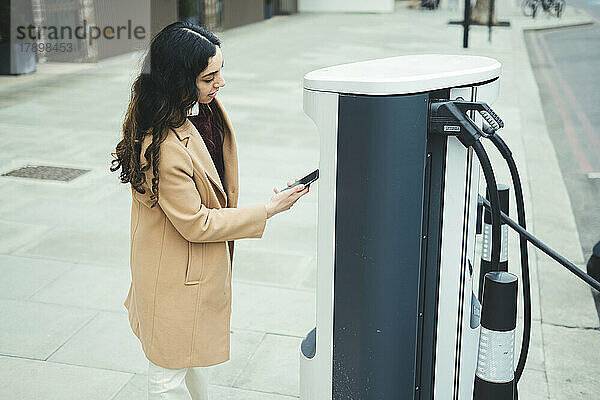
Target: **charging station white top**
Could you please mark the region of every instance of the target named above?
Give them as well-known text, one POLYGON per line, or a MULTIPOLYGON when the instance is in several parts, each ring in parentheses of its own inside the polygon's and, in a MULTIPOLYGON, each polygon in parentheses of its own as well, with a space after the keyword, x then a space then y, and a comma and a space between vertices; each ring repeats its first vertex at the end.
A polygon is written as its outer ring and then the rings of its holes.
POLYGON ((501 64, 496 60, 491 58, 479 56, 429 54, 425 55, 415 55, 401 56, 357 62, 323 68, 307 73, 304 77, 304 88, 309 90, 353 94, 386 95, 415 93, 462 86, 466 86, 496 79, 501 73, 501 64))

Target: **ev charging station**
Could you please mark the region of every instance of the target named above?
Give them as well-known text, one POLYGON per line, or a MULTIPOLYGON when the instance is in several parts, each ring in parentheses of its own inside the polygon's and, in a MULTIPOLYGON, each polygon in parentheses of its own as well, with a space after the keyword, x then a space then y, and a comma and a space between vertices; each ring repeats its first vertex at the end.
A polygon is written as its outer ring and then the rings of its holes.
MULTIPOLYGON (((320 137, 317 260, 316 325, 300 345, 300 400, 319 400, 472 399, 477 366, 480 331, 480 305, 473 288, 473 274, 480 165, 473 149, 451 135, 456 126, 444 125, 447 136, 431 132, 430 103, 436 99, 492 103, 498 97, 501 63, 488 57, 445 55, 414 55, 372 60, 329 67, 310 72, 304 76, 304 111, 316 124, 320 137)), ((471 118, 482 123, 481 115, 472 113, 471 118)))

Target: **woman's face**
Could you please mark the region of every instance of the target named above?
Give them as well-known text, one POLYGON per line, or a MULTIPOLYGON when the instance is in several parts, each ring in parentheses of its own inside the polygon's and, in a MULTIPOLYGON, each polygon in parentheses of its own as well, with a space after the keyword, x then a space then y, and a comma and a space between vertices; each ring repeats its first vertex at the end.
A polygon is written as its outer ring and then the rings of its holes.
POLYGON ((219 46, 216 46, 216 53, 213 57, 209 58, 208 66, 200 73, 196 79, 196 85, 198 89, 198 102, 203 103, 211 103, 220 87, 225 86, 225 81, 221 75, 221 71, 223 64, 223 58, 221 50, 219 46))

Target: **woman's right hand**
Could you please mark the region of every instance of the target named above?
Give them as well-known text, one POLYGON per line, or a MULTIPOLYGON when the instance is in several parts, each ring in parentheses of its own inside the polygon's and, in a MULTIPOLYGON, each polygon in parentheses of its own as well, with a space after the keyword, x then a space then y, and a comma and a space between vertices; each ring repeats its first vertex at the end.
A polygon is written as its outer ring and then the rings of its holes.
MULTIPOLYGON (((294 203, 302 196, 309 192, 310 185, 305 187, 301 184, 291 189, 280 191, 276 188, 272 189, 276 193, 266 205, 267 213, 267 219, 274 215, 283 211, 289 210, 294 203)), ((290 187, 292 183, 288 181, 286 186, 290 187)), ((298 179, 294 180, 298 182, 298 179)))

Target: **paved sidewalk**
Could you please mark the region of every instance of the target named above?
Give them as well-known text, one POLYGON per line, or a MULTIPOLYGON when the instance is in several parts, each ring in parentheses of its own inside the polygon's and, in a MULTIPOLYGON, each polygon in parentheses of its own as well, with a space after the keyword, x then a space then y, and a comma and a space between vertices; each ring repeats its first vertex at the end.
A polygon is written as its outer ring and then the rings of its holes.
MULTIPOLYGON (((117 175, 107 170, 117 142, 138 55, 127 55, 82 69, 17 80, 12 77, 0 77, 0 174, 28 163, 91 169, 88 173, 67 184, 0 176, 0 283, 0 399, 144 400, 147 364, 138 342, 130 330, 123 304, 129 285, 129 186, 119 184, 117 175)), ((394 14, 300 14, 284 16, 222 32, 225 86, 219 93, 236 130, 240 167, 240 206, 266 203, 274 188, 317 167, 319 158, 319 139, 313 123, 302 111, 302 76, 311 70, 340 63, 409 54, 438 53, 488 55, 503 62, 500 97, 494 107, 507 124, 502 133, 517 159, 525 186, 529 229, 566 257, 583 267, 584 262, 568 197, 546 128, 537 88, 523 41, 522 29, 591 22, 588 17, 568 7, 561 21, 544 17, 534 21, 521 16, 517 6, 502 3, 498 6, 499 19, 511 21, 511 28, 494 28, 492 44, 487 41, 487 27, 472 27, 470 49, 462 50, 462 28, 446 22, 461 19, 461 11, 445 7, 433 12, 408 9, 405 2, 398 2, 394 14)), ((233 276, 232 359, 211 371, 211 390, 214 400, 278 400, 298 398, 298 347, 303 337, 314 325, 315 302, 317 197, 318 184, 291 211, 269 219, 263 238, 237 241, 233 276)), ((534 325, 531 352, 520 389, 521 399, 595 399, 600 391, 599 366, 600 335, 598 320, 589 290, 574 277, 532 248, 534 325)), ((498 168, 499 181, 509 182, 508 171, 498 168)), ((513 234, 510 253, 517 254, 517 241, 513 234)))

